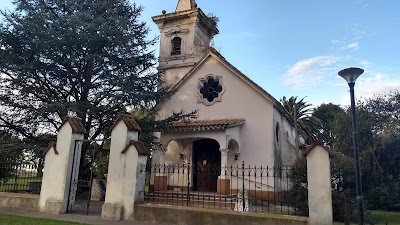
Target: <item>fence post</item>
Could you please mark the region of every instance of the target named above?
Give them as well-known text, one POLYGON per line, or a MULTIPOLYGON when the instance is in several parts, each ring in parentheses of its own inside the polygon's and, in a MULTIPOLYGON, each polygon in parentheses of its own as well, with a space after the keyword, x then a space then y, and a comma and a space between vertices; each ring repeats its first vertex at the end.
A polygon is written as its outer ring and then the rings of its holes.
MULTIPOLYGON (((46 151, 45 154, 45 164, 39 201, 39 207, 40 211, 55 214, 64 213, 67 211, 67 207, 69 194, 69 190, 71 179, 71 173, 73 169, 73 161, 75 145, 75 141, 83 140, 86 132, 80 118, 72 117, 65 117, 58 131, 57 139, 57 143, 52 143, 46 151)), ((79 168, 79 164, 75 165, 79 168)))
POLYGON ((102 207, 101 217, 104 219, 117 220, 134 220, 134 204, 144 200, 145 177, 145 173, 141 174, 141 167, 146 165, 148 152, 147 151, 142 143, 138 142, 138 133, 141 129, 135 121, 133 117, 128 115, 120 114, 112 127, 110 151, 105 202, 102 207))
POLYGON ((330 161, 330 157, 334 157, 334 151, 326 146, 322 146, 321 142, 315 141, 308 149, 303 152, 303 156, 307 158, 307 169, 308 189, 308 193, 309 215, 310 225, 333 225, 332 203, 331 182, 330 161))

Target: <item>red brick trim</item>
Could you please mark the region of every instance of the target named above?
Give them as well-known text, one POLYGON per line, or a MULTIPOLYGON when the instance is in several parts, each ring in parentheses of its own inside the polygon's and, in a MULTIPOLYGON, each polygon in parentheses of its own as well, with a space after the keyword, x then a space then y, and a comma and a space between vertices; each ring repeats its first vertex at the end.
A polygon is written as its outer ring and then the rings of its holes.
POLYGON ((150 155, 150 152, 147 150, 142 142, 131 140, 126 146, 121 153, 125 153, 131 145, 135 146, 136 150, 137 150, 139 155, 150 155))
POLYGON ((58 128, 58 132, 62 126, 66 123, 68 122, 70 125, 72 129, 72 133, 86 134, 87 133, 85 128, 82 122, 82 119, 77 117, 64 116, 63 121, 59 129, 58 128))
POLYGON ((56 147, 56 142, 51 142, 47 148, 45 149, 44 154, 46 154, 52 147, 53 149, 55 154, 58 155, 59 154, 56 147))
POLYGON ((140 127, 136 122, 133 116, 125 114, 119 113, 116 119, 116 120, 112 126, 110 130, 114 130, 113 129, 120 120, 122 120, 125 124, 127 126, 128 130, 135 131, 141 131, 141 129, 140 127))
POLYGON ((324 145, 323 145, 322 141, 318 140, 314 140, 316 141, 313 141, 311 145, 305 150, 301 153, 303 157, 306 157, 316 146, 320 146, 324 148, 328 153, 331 159, 332 158, 335 156, 336 152, 337 151, 335 151, 329 147, 324 145))

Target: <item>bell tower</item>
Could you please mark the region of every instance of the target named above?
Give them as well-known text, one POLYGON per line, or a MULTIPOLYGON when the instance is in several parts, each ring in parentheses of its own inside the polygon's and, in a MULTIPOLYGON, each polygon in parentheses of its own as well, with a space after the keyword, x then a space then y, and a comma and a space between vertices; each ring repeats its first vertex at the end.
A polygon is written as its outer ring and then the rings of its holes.
POLYGON ((151 17, 160 30, 160 41, 159 70, 164 72, 167 84, 172 85, 179 81, 207 52, 210 46, 210 42, 215 35, 219 33, 215 23, 207 17, 197 5, 195 0, 179 0, 175 12, 169 13, 163 10, 162 15, 151 17))

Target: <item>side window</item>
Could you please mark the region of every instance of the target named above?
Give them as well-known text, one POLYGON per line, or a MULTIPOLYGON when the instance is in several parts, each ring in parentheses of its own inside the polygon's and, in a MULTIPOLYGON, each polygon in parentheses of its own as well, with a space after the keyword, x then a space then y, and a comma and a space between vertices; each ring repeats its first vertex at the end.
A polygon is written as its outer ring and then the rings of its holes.
POLYGON ((179 37, 174 37, 171 42, 172 44, 172 48, 171 55, 180 55, 181 53, 181 49, 182 39, 179 37))
POLYGON ((275 132, 276 138, 276 142, 279 143, 280 135, 279 137, 280 133, 279 123, 277 123, 276 126, 275 132))

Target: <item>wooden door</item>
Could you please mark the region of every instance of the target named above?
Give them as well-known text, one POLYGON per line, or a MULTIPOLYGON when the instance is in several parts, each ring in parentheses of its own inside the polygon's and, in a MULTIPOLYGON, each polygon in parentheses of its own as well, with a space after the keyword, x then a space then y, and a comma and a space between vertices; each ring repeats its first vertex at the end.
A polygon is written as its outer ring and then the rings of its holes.
POLYGON ((200 191, 211 192, 215 192, 217 189, 217 180, 219 175, 220 167, 220 162, 221 158, 219 150, 219 146, 218 143, 215 144, 216 141, 212 140, 210 141, 207 139, 202 142, 201 141, 197 143, 195 142, 193 146, 194 156, 195 169, 194 174, 194 178, 195 190, 200 191))

